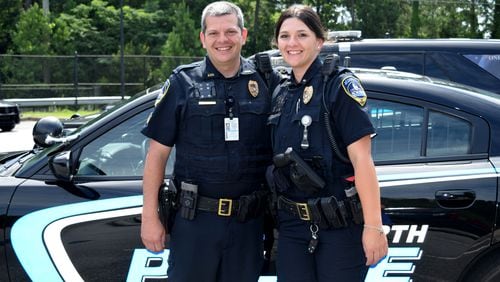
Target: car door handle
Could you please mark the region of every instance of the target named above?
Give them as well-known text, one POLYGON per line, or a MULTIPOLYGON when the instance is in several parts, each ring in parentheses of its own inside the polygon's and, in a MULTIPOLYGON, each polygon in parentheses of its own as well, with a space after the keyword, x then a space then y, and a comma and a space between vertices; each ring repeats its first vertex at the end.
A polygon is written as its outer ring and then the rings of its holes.
POLYGON ((435 192, 435 198, 439 205, 444 208, 451 208, 455 209, 460 208, 467 208, 471 206, 474 202, 476 198, 476 193, 472 190, 443 190, 435 192))

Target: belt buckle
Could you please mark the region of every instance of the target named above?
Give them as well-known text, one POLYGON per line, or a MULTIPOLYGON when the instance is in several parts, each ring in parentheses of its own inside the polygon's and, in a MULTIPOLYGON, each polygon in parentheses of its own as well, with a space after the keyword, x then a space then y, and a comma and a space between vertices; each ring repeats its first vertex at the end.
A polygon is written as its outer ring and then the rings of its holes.
POLYGON ((308 221, 310 220, 310 216, 308 208, 307 203, 296 203, 296 205, 298 212, 299 217, 301 220, 308 221))
POLYGON ((233 199, 226 199, 222 198, 220 199, 219 200, 218 210, 217 214, 220 216, 231 216, 233 199))

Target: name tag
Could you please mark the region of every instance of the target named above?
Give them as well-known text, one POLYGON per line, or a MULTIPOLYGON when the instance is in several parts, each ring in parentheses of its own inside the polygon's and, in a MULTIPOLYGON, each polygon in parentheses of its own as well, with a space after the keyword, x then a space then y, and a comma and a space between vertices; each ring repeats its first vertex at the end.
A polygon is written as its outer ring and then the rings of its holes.
POLYGON ((198 105, 216 105, 216 101, 206 101, 200 100, 198 103, 198 105))

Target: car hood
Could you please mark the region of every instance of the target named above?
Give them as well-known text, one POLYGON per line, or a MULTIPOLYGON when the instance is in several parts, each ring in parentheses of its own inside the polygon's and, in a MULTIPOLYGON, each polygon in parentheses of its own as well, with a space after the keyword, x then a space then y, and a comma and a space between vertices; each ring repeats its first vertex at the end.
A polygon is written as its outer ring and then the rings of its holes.
POLYGON ((0 177, 0 214, 6 214, 10 201, 15 190, 25 179, 16 178, 14 177, 9 176, 7 177, 0 177))

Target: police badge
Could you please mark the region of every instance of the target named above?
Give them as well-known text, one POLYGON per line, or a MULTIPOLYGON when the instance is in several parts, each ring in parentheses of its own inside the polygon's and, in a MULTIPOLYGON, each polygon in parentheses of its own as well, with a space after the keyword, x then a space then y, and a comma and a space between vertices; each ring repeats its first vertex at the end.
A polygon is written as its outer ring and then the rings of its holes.
POLYGON ((258 83, 256 81, 252 80, 251 79, 248 83, 248 89, 252 97, 257 97, 259 92, 259 90, 258 83))
POLYGON ((303 93, 303 102, 304 104, 308 104, 311 99, 313 95, 313 86, 306 86, 303 93))

